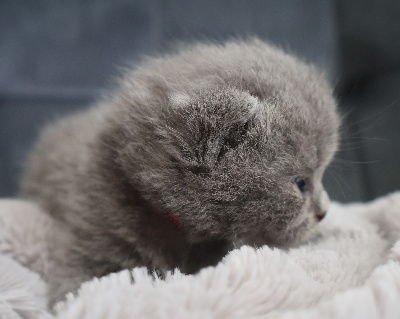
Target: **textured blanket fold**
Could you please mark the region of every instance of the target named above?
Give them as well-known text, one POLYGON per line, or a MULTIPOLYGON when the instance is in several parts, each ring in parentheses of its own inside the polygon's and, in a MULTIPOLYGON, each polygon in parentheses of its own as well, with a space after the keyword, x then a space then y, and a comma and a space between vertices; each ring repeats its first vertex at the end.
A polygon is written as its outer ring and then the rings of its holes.
POLYGON ((88 282, 83 284, 77 296, 68 295, 66 302, 57 304, 53 316, 45 311, 44 279, 50 261, 47 256, 51 219, 32 204, 19 201, 0 201, 0 313, 6 318, 159 318, 374 318, 400 318, 400 191, 370 203, 345 205, 333 204, 327 217, 319 226, 311 241, 299 247, 288 250, 272 249, 266 246, 256 249, 246 246, 233 251, 217 266, 204 269, 197 275, 185 276, 177 270, 163 281, 148 274, 144 269, 127 270, 88 282))

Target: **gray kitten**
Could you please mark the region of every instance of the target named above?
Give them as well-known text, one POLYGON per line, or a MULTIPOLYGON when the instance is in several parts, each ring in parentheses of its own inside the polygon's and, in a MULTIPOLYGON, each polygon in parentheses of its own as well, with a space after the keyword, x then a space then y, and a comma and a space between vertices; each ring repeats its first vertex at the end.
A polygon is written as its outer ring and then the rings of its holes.
POLYGON ((82 281, 126 268, 145 265, 150 270, 164 271, 178 267, 185 273, 195 273, 202 267, 216 264, 228 251, 241 244, 287 247, 303 241, 324 215, 330 201, 321 183, 323 172, 335 153, 338 143, 339 119, 331 88, 315 70, 281 51, 255 39, 250 41, 231 41, 222 45, 198 44, 181 49, 179 53, 151 59, 125 76, 121 83, 121 90, 111 100, 63 120, 45 130, 31 157, 30 165, 23 183, 23 195, 40 203, 58 222, 53 259, 55 264, 49 276, 51 303, 61 299, 66 292, 75 291, 82 281))

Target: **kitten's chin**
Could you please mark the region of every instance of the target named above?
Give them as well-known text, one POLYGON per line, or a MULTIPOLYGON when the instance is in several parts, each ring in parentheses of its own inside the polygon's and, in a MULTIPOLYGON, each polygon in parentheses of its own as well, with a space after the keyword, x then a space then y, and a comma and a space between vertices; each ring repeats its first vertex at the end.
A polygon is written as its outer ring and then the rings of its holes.
POLYGON ((300 245, 305 243, 313 238, 316 234, 316 223, 310 222, 307 223, 307 219, 303 223, 294 227, 289 227, 284 231, 271 231, 254 233, 250 233, 239 238, 239 237, 234 239, 234 246, 237 247, 244 245, 259 247, 266 245, 270 247, 283 248, 287 248, 296 247, 300 245))

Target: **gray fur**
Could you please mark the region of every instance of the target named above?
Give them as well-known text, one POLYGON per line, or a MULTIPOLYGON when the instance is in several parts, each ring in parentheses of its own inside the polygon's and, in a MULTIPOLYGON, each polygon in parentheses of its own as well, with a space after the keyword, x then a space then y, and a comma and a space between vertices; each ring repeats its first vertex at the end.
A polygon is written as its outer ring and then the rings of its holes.
POLYGON ((239 244, 285 246, 297 244, 306 238, 317 224, 316 214, 327 209, 328 199, 321 183, 322 175, 337 148, 339 120, 331 89, 323 78, 311 67, 275 48, 256 39, 248 41, 231 41, 222 45, 198 44, 182 48, 179 53, 151 59, 125 76, 121 82, 121 89, 115 97, 84 112, 64 119, 45 130, 31 157, 30 165, 23 183, 23 195, 40 203, 58 222, 54 254, 55 265, 49 277, 51 302, 60 300, 67 291, 75 291, 82 281, 126 268, 145 265, 150 270, 164 271, 180 267, 183 272, 194 273, 204 266, 216 264, 230 249, 239 244), (294 181, 298 176, 308 180, 306 191, 302 193, 294 181), (168 215, 178 219, 182 225, 178 227, 168 215))

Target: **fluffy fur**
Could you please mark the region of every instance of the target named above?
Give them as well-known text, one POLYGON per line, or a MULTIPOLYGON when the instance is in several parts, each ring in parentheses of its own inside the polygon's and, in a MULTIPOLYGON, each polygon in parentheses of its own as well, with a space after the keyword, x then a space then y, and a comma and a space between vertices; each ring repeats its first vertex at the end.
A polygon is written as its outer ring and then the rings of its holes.
POLYGON ((340 319, 344 318, 383 319, 400 318, 400 308, 398 304, 400 297, 400 191, 369 203, 344 205, 334 204, 330 207, 328 216, 318 227, 315 236, 298 248, 286 249, 272 249, 267 246, 257 249, 246 246, 233 251, 215 267, 209 267, 192 276, 186 276, 177 271, 162 280, 156 280, 143 269, 126 270, 84 283, 75 298, 69 294, 67 303, 61 303, 56 306, 54 317, 50 315, 37 316, 45 311, 44 285, 35 272, 46 274, 47 265, 52 262, 46 254, 51 237, 44 236, 52 231, 52 219, 30 203, 0 200, 0 318, 82 319, 103 318, 111 319, 146 318, 244 318, 248 319, 273 318, 323 318, 340 319), (9 258, 14 264, 4 262, 4 258, 9 258), (24 272, 18 270, 22 267, 26 267, 24 272))
POLYGON ((49 264, 48 251, 49 231, 52 227, 52 219, 47 215, 45 215, 35 204, 19 200, 10 200, 0 199, 0 312, 0 319, 33 319, 38 318, 39 314, 45 312, 46 308, 46 287, 42 279, 46 275, 49 264))
POLYGON ((58 240, 53 258, 56 265, 50 273, 50 301, 59 300, 68 291, 74 291, 82 281, 126 268, 145 266, 151 270, 168 270, 178 267, 185 273, 194 273, 204 266, 216 264, 230 249, 240 244, 283 246, 297 244, 311 232, 326 209, 329 201, 321 183, 322 176, 337 147, 339 120, 331 90, 324 79, 313 68, 258 40, 245 42, 233 41, 221 45, 199 44, 183 48, 179 53, 151 59, 125 76, 115 97, 83 113, 74 115, 46 129, 33 153, 23 186, 23 195, 36 201, 57 220, 58 240), (296 184, 298 180, 304 182, 303 188, 296 184))

